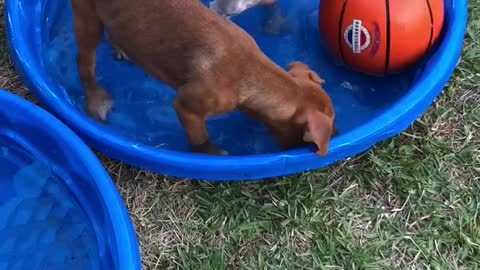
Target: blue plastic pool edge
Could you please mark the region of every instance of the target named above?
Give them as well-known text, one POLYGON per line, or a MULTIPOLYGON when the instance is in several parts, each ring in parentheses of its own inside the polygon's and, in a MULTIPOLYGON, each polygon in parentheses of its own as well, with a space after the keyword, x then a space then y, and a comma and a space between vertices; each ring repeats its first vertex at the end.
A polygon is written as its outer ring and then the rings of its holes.
MULTIPOLYGON (((93 121, 54 94, 64 92, 59 86, 53 83, 46 72, 37 61, 31 61, 36 55, 25 46, 27 30, 17 3, 23 0, 8 0, 6 10, 8 45, 14 64, 24 82, 46 108, 68 125, 93 147, 111 157, 140 168, 176 177, 217 181, 255 180, 292 174, 323 167, 367 150, 377 143, 397 135, 409 126, 428 109, 434 100, 443 90, 460 59, 467 22, 468 0, 451 0, 454 8, 447 11, 444 40, 428 64, 435 69, 427 69, 410 91, 389 109, 375 118, 361 126, 332 140, 330 154, 324 158, 317 157, 310 148, 297 149, 275 154, 268 154, 244 156, 220 157, 170 151, 143 145, 133 144, 123 137, 111 134, 107 128, 93 121)), ((34 18, 36 14, 27 14, 34 18)))
POLYGON ((0 100, 19 111, 28 112, 32 119, 30 120, 41 123, 59 135, 57 140, 61 141, 70 148, 71 151, 75 153, 75 158, 78 158, 85 166, 89 170, 88 174, 94 177, 95 182, 102 194, 102 198, 103 202, 107 207, 108 218, 113 224, 116 245, 117 249, 114 251, 119 255, 118 262, 119 266, 118 270, 126 270, 141 269, 141 260, 139 246, 132 223, 124 204, 113 183, 107 172, 88 146, 72 131, 60 121, 39 107, 19 97, 4 90, 0 89, 0 100))

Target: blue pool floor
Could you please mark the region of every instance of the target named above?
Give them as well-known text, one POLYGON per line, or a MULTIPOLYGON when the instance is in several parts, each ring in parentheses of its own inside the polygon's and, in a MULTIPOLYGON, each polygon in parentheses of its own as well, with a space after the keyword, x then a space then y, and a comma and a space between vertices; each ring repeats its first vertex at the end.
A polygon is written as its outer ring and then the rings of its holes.
MULTIPOLYGON (((415 69, 402 74, 383 77, 370 76, 355 72, 337 64, 324 47, 318 29, 318 0, 283 1, 282 13, 288 30, 275 34, 268 33, 265 27, 268 22, 268 9, 256 8, 233 20, 254 37, 264 53, 285 69, 290 61, 302 61, 310 65, 326 82, 325 89, 332 98, 336 112, 336 126, 341 133, 350 131, 368 121, 386 109, 408 91, 415 74, 415 69)), ((171 105, 177 93, 160 82, 150 77, 133 64, 114 60, 111 46, 104 40, 98 49, 98 66, 97 75, 101 85, 114 97, 115 107, 107 124, 110 129, 137 143, 177 151, 189 151, 187 140, 184 132, 171 105)), ((84 111, 84 94, 78 75, 75 59, 77 51, 72 25, 71 9, 67 0, 61 5, 55 0, 46 0, 45 18, 46 28, 43 33, 44 63, 50 75, 66 92, 72 104, 80 110, 84 111)), ((209 120, 207 126, 212 140, 233 155, 272 153, 280 150, 265 128, 238 111, 209 120)))
POLYGON ((100 269, 96 237, 85 213, 74 199, 62 180, 53 173, 51 168, 7 137, 0 136, 0 270, 81 270, 100 269))

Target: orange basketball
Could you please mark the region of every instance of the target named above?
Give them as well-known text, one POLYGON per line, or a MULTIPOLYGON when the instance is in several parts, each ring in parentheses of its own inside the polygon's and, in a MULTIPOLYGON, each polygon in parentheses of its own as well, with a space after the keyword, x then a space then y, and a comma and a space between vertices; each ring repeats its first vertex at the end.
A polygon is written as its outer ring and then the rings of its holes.
POLYGON ((439 38, 444 23, 444 0, 321 0, 319 11, 319 19, 320 31, 329 49, 338 59, 355 70, 367 73, 382 75, 388 73, 399 72, 413 64, 425 55, 439 38))

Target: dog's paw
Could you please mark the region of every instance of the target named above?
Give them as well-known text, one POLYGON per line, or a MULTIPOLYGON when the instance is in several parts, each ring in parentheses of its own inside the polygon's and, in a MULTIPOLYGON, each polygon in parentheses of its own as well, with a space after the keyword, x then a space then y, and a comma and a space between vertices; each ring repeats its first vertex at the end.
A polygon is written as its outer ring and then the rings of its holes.
POLYGON ((109 112, 112 110, 114 102, 110 95, 105 91, 101 89, 96 89, 92 94, 87 97, 87 111, 90 116, 96 120, 104 123, 107 121, 109 112))
POLYGON ((216 154, 219 155, 223 156, 227 156, 230 154, 228 152, 222 149, 217 149, 220 151, 216 154))
POLYGON ((207 154, 212 155, 226 156, 230 154, 226 151, 217 147, 212 143, 209 141, 208 141, 205 143, 196 145, 192 145, 192 149, 194 152, 207 154))

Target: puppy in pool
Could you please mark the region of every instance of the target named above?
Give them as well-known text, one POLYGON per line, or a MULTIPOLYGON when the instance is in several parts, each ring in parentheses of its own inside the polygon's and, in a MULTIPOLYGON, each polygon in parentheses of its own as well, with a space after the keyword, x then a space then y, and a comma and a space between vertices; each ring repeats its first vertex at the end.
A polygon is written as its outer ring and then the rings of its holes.
POLYGON ((96 76, 96 50, 106 28, 112 42, 133 62, 153 77, 158 79, 177 91, 177 98, 172 104, 189 140, 192 151, 218 155, 227 153, 211 142, 206 125, 206 120, 214 116, 229 113, 237 109, 266 126, 279 144, 285 148, 289 148, 314 143, 317 147, 316 153, 321 156, 328 154, 330 138, 334 133, 335 112, 330 98, 323 88, 324 81, 304 63, 293 62, 284 70, 264 54, 251 36, 234 23, 219 16, 207 8, 198 0, 71 0, 76 40, 79 50, 77 59, 78 69, 86 93, 86 109, 90 116, 100 121, 106 121, 113 104, 112 98, 98 83, 96 76))

